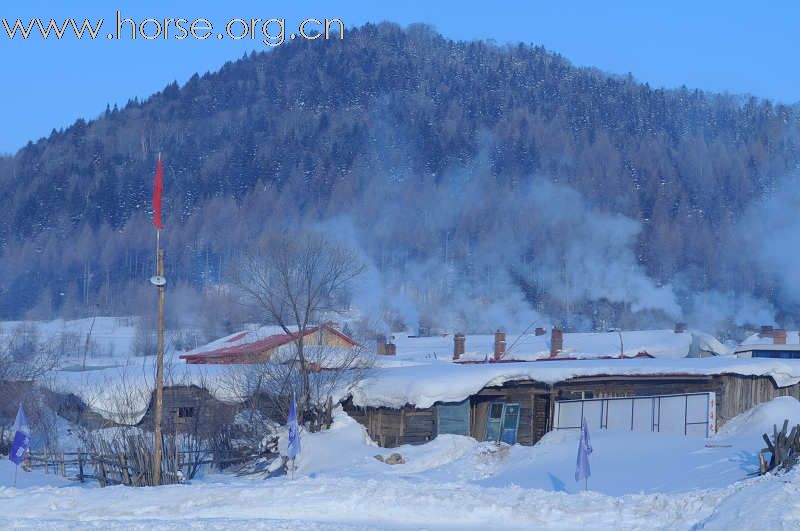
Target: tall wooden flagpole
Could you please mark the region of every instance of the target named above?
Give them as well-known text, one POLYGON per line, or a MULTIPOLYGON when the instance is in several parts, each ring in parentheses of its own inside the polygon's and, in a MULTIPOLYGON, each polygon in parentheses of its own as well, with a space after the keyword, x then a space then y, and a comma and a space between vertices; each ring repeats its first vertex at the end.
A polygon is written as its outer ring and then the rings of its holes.
MULTIPOLYGON (((161 284, 158 288, 159 292, 158 305, 158 326, 157 349, 156 395, 155 414, 155 423, 154 482, 155 485, 161 485, 162 439, 163 395, 163 374, 164 344, 164 316, 165 294, 165 285, 161 284)), ((157 276, 164 279, 164 251, 159 247, 157 250, 157 276)), ((158 235, 156 239, 161 239, 158 235)))
POLYGON ((156 276, 151 279, 151 283, 157 286, 159 291, 158 302, 157 368, 156 377, 155 423, 154 430, 154 451, 153 474, 153 485, 161 485, 162 440, 163 390, 164 326, 165 287, 166 283, 164 267, 164 252, 160 245, 160 231, 163 226, 161 222, 161 196, 163 184, 161 154, 159 156, 154 189, 154 223, 157 228, 156 265, 156 276))

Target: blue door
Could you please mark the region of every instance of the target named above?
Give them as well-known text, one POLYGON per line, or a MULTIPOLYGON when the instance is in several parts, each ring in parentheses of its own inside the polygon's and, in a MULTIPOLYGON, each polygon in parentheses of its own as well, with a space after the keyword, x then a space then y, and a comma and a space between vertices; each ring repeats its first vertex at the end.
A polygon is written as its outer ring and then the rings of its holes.
POLYGON ((516 443, 519 420, 519 404, 516 403, 508 404, 500 402, 494 402, 489 405, 489 412, 487 420, 486 441, 501 441, 512 445, 516 443))
POLYGON ((518 423, 519 423, 519 404, 506 404, 504 408, 503 428, 502 433, 501 440, 506 443, 512 445, 516 443, 518 423))
POLYGON ((499 441, 502 433, 502 423, 504 404, 500 402, 495 402, 490 404, 489 405, 489 412, 487 420, 486 441, 499 441))

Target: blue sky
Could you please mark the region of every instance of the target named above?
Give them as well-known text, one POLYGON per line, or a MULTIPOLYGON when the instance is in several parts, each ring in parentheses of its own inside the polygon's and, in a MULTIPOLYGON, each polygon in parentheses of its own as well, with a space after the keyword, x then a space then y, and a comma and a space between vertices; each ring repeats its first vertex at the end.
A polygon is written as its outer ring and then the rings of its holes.
MULTIPOLYGON (((426 22, 451 39, 493 39, 499 43, 518 42, 541 44, 578 64, 621 74, 629 73, 653 86, 680 86, 755 95, 789 103, 800 101, 800 70, 797 59, 800 48, 800 3, 795 1, 754 2, 732 1, 727 2, 674 0, 669 2, 617 1, 432 1, 264 1, 108 0, 63 2, 34 0, 4 0, 0 5, 0 19, 104 18, 103 35, 113 28, 116 11, 140 21, 146 18, 206 18, 219 27, 232 18, 285 18, 287 28, 305 18, 341 18, 347 27, 386 20, 403 24, 426 22)), ((136 41, 52 39, 9 40, 0 25, 0 57, 5 75, 0 86, 0 112, 3 118, 0 133, 0 153, 13 153, 30 140, 35 140, 80 118, 95 118, 109 104, 121 104, 134 96, 144 98, 174 80, 183 83, 195 72, 212 71, 249 50, 267 48, 258 41, 136 41)))

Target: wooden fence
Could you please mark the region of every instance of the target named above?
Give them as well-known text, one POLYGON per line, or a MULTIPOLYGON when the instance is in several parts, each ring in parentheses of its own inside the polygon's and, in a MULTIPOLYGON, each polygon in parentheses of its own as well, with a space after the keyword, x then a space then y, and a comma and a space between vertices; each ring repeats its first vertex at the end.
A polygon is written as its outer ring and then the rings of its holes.
MULTIPOLYGON (((120 484, 130 486, 143 486, 151 484, 152 462, 149 458, 141 456, 129 456, 125 454, 101 454, 82 451, 53 453, 28 451, 23 465, 25 470, 41 469, 45 474, 54 474, 69 479, 82 482, 96 479, 101 487, 120 484)), ((241 456, 214 459, 210 452, 196 450, 174 452, 171 458, 165 457, 162 467, 162 484, 182 483, 185 476, 184 469, 211 464, 221 465, 242 462, 241 456)))

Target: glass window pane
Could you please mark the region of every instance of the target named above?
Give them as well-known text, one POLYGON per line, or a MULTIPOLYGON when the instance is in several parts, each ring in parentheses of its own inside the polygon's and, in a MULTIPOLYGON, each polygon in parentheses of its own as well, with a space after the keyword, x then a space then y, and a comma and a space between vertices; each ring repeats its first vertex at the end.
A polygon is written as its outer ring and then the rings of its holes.
POLYGON ((517 425, 518 421, 519 411, 519 405, 515 404, 507 404, 505 410, 505 415, 503 425, 503 429, 509 429, 516 430, 517 425))
POLYGON ((503 403, 492 403, 490 409, 490 418, 495 419, 501 419, 503 412, 503 403))

